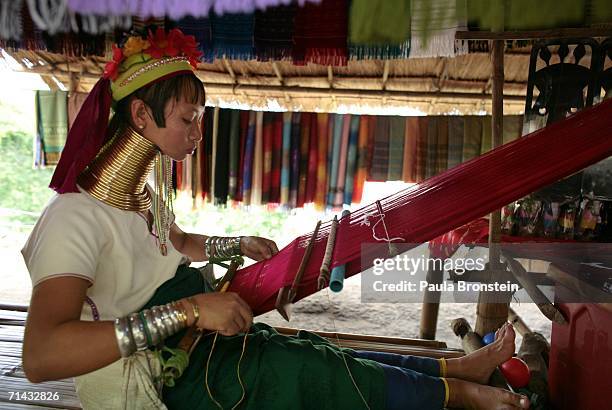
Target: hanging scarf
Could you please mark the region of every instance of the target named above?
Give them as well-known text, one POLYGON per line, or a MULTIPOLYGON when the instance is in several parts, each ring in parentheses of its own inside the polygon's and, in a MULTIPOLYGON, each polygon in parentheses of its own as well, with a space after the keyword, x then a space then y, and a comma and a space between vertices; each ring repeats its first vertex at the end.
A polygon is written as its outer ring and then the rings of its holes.
POLYGON ((350 6, 350 19, 349 23, 350 33, 350 59, 380 59, 407 58, 410 50, 410 0, 353 0, 350 6))
POLYGON ((240 110, 230 110, 229 148, 229 171, 228 194, 230 199, 235 200, 237 193, 239 161, 240 157, 240 110))
POLYGON ((418 117, 406 117, 405 122, 405 137, 403 159, 402 180, 405 182, 412 183, 416 182, 416 163, 417 143, 419 128, 419 121, 418 117))
POLYGON ((452 168, 460 164, 462 160, 464 131, 464 118, 461 116, 453 116, 449 118, 448 139, 448 158, 447 165, 448 169, 452 168))
POLYGON ((253 39, 254 19, 254 14, 237 13, 239 14, 225 14, 220 16, 216 14, 211 15, 213 54, 215 58, 223 58, 245 60, 251 60, 254 56, 254 43, 253 39))
POLYGON ((291 124, 292 112, 284 112, 282 118, 283 123, 282 134, 282 146, 281 173, 280 204, 285 207, 289 207, 290 199, 289 192, 290 188, 291 168, 291 137, 292 135, 291 124))
POLYGON ((255 11, 254 34, 255 50, 256 58, 263 61, 272 60, 279 60, 291 57, 293 45, 293 40, 294 20, 297 7, 294 3, 289 5, 269 8, 264 11, 255 11))
POLYGON ((311 117, 313 113, 302 113, 301 117, 300 148, 299 178, 297 202, 297 207, 303 207, 306 197, 306 188, 308 177, 308 173, 310 134, 311 117))
POLYGON ((292 114, 291 133, 291 165, 290 188, 290 199, 291 207, 294 208, 297 206, 298 196, 298 192, 300 177, 300 148, 301 126, 301 113, 297 112, 292 114))
POLYGON ((435 152, 436 150, 435 159, 435 175, 443 172, 447 169, 448 157, 448 140, 449 118, 448 116, 439 116, 437 123, 437 134, 435 152))
POLYGON ((427 163, 428 149, 427 151, 428 139, 429 123, 432 117, 426 116, 428 117, 418 117, 418 123, 419 121, 417 140, 416 163, 416 182, 421 182, 427 178, 427 163))
POLYGON ((244 168, 246 147, 246 143, 247 135, 249 127, 249 111, 242 110, 240 113, 240 141, 239 145, 240 149, 240 154, 238 166, 239 166, 238 171, 239 169, 238 175, 237 188, 236 201, 243 201, 244 196, 243 192, 244 174, 244 168))
POLYGON ((248 124, 245 147, 243 169, 243 204, 247 206, 251 204, 253 176, 255 144, 256 124, 256 114, 253 110, 249 112, 248 124))
POLYGON ((372 181, 386 181, 388 176, 389 154, 390 116, 381 116, 376 118, 376 123, 375 127, 373 155, 370 174, 372 181))
POLYGON ((229 182, 229 156, 230 134, 231 110, 225 109, 221 109, 219 112, 216 152, 215 167, 215 191, 214 189, 215 204, 220 205, 225 205, 227 201, 229 182))
POLYGON ((203 162, 200 164, 203 170, 202 175, 203 175, 202 182, 202 193, 207 201, 212 201, 211 197, 213 196, 211 191, 212 181, 212 159, 213 155, 212 144, 212 140, 214 116, 214 107, 206 107, 203 119, 204 123, 203 130, 204 130, 203 139, 203 148, 204 154, 202 157, 203 162))
POLYGON ((355 176, 357 161, 358 142, 360 122, 360 117, 354 114, 351 118, 348 148, 347 156, 346 177, 344 196, 343 204, 347 205, 351 205, 353 196, 355 176))
POLYGON ((405 117, 394 116, 390 117, 389 134, 389 162, 387 176, 387 180, 394 181, 401 180, 403 165, 405 130, 405 117))
POLYGON ((317 178, 318 156, 320 140, 319 141, 318 126, 318 119, 317 114, 311 113, 310 117, 311 121, 310 128, 310 139, 308 161, 308 172, 305 203, 309 203, 314 202, 317 183, 317 178))
POLYGON ((332 205, 335 207, 341 207, 344 199, 344 192, 346 180, 347 155, 348 151, 348 145, 350 130, 351 114, 342 115, 342 131, 339 156, 338 174, 337 187, 332 205))
POLYGON ((481 146, 480 155, 481 155, 491 150, 492 146, 492 123, 491 116, 482 116, 482 123, 481 146))
POLYGON ((199 49, 203 55, 202 60, 208 62, 212 62, 214 58, 212 46, 212 30, 211 23, 209 18, 196 18, 188 15, 177 22, 177 26, 185 35, 193 35, 195 38, 199 49))
POLYGON ((360 119, 358 135, 357 165, 356 174, 354 180, 354 184, 352 200, 353 203, 361 203, 365 181, 367 177, 369 166, 368 144, 369 128, 371 121, 371 117, 368 115, 362 115, 360 119))
POLYGON ((273 143, 274 121, 274 113, 270 112, 263 112, 263 166, 262 189, 262 203, 266 204, 270 201, 270 196, 272 173, 272 161, 273 143))
POLYGON ((333 138, 331 154, 330 175, 330 181, 328 191, 328 197, 327 202, 332 207, 335 201, 335 197, 338 187, 338 180, 340 156, 341 144, 342 137, 343 115, 339 114, 333 114, 333 131, 332 138, 333 138))
POLYGON ((273 113, 273 129, 272 166, 269 201, 276 204, 280 203, 281 168, 283 143, 283 115, 280 113, 273 113))
POLYGON ((348 53, 347 46, 348 14, 348 0, 324 0, 319 4, 313 4, 309 3, 298 9, 295 18, 293 58, 294 64, 303 65, 308 62, 325 65, 346 65, 348 53))
POLYGON ((37 130, 42 146, 44 154, 44 161, 45 165, 56 165, 66 142, 68 131, 67 92, 63 91, 36 91, 36 108, 37 130))
POLYGON ((325 199, 327 188, 327 176, 328 138, 328 133, 330 117, 328 113, 319 113, 316 114, 318 134, 318 142, 317 164, 316 187, 315 197, 314 199, 316 210, 323 211, 325 204, 325 199))
POLYGON ((251 204, 256 205, 261 205, 262 201, 263 166, 263 111, 257 111, 255 117, 255 142, 253 168, 253 179, 251 197, 251 204))
POLYGON ((441 57, 454 57, 455 55, 468 53, 466 41, 459 41, 456 46, 455 36, 457 31, 466 27, 465 18, 465 10, 461 9, 458 10, 458 6, 465 7, 465 3, 457 0, 416 0, 411 2, 411 41, 410 58, 441 57))

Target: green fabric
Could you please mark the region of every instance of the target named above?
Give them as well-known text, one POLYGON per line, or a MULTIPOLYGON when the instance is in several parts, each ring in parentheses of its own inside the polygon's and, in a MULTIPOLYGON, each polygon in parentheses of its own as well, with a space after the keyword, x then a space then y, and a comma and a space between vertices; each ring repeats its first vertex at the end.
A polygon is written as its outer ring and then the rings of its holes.
MULTIPOLYGON (((240 366, 240 375, 246 390, 246 396, 239 408, 248 409, 358 409, 364 406, 350 379, 343 360, 344 355, 359 388, 372 409, 384 408, 385 398, 385 381, 382 367, 375 362, 363 359, 356 359, 345 353, 348 349, 340 349, 315 334, 303 331, 292 337, 280 335, 270 326, 259 323, 254 324, 247 338, 246 350, 240 366)), ((169 409, 213 409, 217 407, 210 399, 205 386, 205 368, 214 335, 210 333, 202 339, 190 357, 190 365, 174 387, 164 389, 163 400, 169 409)), ((208 382, 215 399, 225 408, 230 408, 239 401, 242 391, 236 375, 237 365, 242 349, 243 335, 228 337, 218 336, 209 367, 208 382)), ((198 270, 180 266, 174 278, 161 285, 144 309, 212 289, 205 282, 198 270)), ((168 346, 175 347, 184 331, 166 340, 168 346)))
POLYGON ((350 41, 355 44, 380 45, 399 45, 406 42, 410 36, 410 0, 353 0, 351 3, 349 21, 350 41))
POLYGON ((60 154, 64 147, 68 132, 67 97, 67 92, 63 91, 37 91, 35 101, 37 121, 37 131, 41 140, 45 158, 45 165, 56 165, 59 159, 60 154))

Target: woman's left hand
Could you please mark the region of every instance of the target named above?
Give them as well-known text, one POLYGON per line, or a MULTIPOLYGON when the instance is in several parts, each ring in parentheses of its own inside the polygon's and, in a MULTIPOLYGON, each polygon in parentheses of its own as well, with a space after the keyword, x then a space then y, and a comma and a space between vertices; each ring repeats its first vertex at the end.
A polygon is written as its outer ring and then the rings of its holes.
POLYGON ((248 257, 257 261, 270 258, 279 252, 276 243, 273 241, 265 238, 253 236, 242 236, 240 244, 241 250, 244 256, 248 257))

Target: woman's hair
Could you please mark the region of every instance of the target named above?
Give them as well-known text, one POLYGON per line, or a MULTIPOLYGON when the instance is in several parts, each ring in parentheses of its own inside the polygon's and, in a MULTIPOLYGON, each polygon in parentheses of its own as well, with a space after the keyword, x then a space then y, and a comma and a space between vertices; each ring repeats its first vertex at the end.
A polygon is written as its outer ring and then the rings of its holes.
POLYGON ((109 124, 107 138, 114 136, 117 131, 122 130, 131 122, 130 102, 136 97, 141 100, 151 109, 156 125, 161 128, 165 127, 164 109, 168 101, 173 97, 178 102, 182 97, 189 103, 204 105, 205 101, 205 92, 202 82, 192 73, 181 74, 161 81, 155 82, 139 89, 117 102, 113 108, 114 113, 109 124))

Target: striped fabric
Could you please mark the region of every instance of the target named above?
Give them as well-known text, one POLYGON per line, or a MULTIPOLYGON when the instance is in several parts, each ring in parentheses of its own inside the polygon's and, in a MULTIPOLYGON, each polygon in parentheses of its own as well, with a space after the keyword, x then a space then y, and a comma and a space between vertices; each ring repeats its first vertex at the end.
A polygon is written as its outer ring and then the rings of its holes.
POLYGON ((370 116, 366 115, 362 115, 360 118, 358 134, 358 140, 357 159, 356 172, 354 180, 354 186, 352 200, 353 203, 361 203, 363 192, 364 184, 368 174, 369 164, 369 149, 368 144, 369 132, 370 116))
POLYGON ((320 142, 318 138, 318 119, 316 114, 312 114, 310 117, 311 122, 310 125, 310 135, 308 161, 308 174, 306 186, 306 193, 305 202, 308 203, 314 202, 317 182, 318 151, 319 144, 320 142))
POLYGON ((394 181, 401 180, 402 176, 404 151, 405 129, 405 117, 394 116, 390 117, 389 140, 389 162, 387 176, 387 180, 394 181))
POLYGON ((281 113, 274 113, 273 128, 272 166, 269 202, 277 204, 280 203, 281 168, 283 136, 283 117, 281 113))
POLYGON ((427 178, 427 147, 428 137, 429 123, 432 117, 418 117, 418 128, 416 158, 416 182, 421 182, 427 178))
POLYGON ((274 121, 274 112, 263 112, 263 165, 262 188, 262 203, 265 204, 269 203, 270 196, 272 173, 272 159, 273 143, 274 121))
POLYGON ((301 126, 301 113, 297 112, 292 114, 291 135, 291 163, 290 186, 290 201, 291 207, 297 207, 297 200, 299 183, 300 173, 300 148, 301 126))
POLYGON ((342 115, 342 131, 338 167, 338 173, 337 188, 335 193, 333 196, 334 200, 332 204, 335 207, 341 207, 343 202, 346 178, 347 157, 350 128, 351 115, 342 115))
POLYGON ((240 111, 240 141, 239 145, 240 149, 239 168, 236 199, 238 201, 243 201, 244 195, 243 196, 244 167, 243 165, 245 161, 246 144, 247 136, 249 128, 249 111, 240 111))
POLYGON ((405 117, 405 136, 403 158, 402 177, 402 181, 411 183, 416 182, 416 161, 417 143, 419 128, 419 117, 405 117))
POLYGON ((460 116, 454 116, 449 118, 448 137, 448 157, 447 168, 449 169, 461 164, 462 160, 463 152, 464 126, 464 118, 460 116))
POLYGON ((256 116, 254 111, 249 112, 248 127, 246 138, 243 169, 243 204, 248 206, 251 202, 251 197, 253 173, 254 152, 255 140, 256 116))
POLYGON ((355 175, 357 166, 357 155, 358 149, 359 129, 360 117, 356 115, 352 115, 350 124, 349 141, 347 157, 346 178, 343 205, 351 205, 353 196, 355 175))
POLYGON ((300 133, 300 151, 299 174, 297 205, 299 208, 304 206, 306 195, 306 189, 308 173, 308 161, 310 137, 310 129, 312 113, 302 113, 300 125, 301 128, 300 133))
POLYGON ((255 115, 255 142, 253 166, 253 174, 251 196, 251 205, 262 205, 262 193, 263 171, 263 112, 259 111, 255 115))
POLYGON ((338 186, 339 161, 342 136, 342 129, 343 123, 341 114, 332 114, 333 122, 333 140, 331 154, 330 177, 330 182, 328 190, 328 198, 327 202, 332 207, 335 200, 335 193, 337 192, 338 186))
POLYGON ((236 200, 239 169, 240 151, 240 110, 230 110, 229 148, 229 172, 228 193, 229 199, 236 200))
POLYGON ((292 112, 285 112, 282 117, 283 125, 282 134, 282 147, 281 170, 281 179, 280 202, 282 206, 289 207, 289 197, 291 162, 291 122, 292 112))
POLYGON ((219 107, 215 107, 213 112, 212 137, 212 145, 211 149, 212 157, 211 161, 210 186, 210 200, 214 202, 215 195, 216 175, 216 160, 217 146, 220 109, 219 107))
POLYGON ((215 204, 219 205, 223 205, 227 204, 229 176, 229 150, 230 140, 229 136, 230 130, 231 110, 225 109, 221 109, 218 116, 217 139, 215 169, 215 191, 214 189, 215 204))
POLYGON ((371 181, 385 181, 388 175, 389 155, 389 143, 390 117, 386 116, 381 116, 376 118, 376 123, 374 127, 374 132, 373 155, 371 164, 370 177, 371 181))
POLYGON ((316 209, 320 211, 324 209, 327 189, 327 176, 328 140, 329 114, 325 113, 316 114, 317 119, 318 137, 317 173, 316 180, 316 189, 314 201, 316 209))

